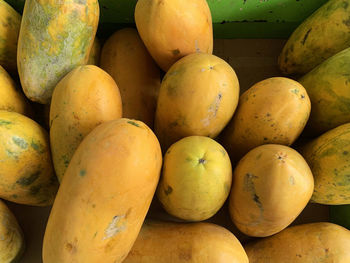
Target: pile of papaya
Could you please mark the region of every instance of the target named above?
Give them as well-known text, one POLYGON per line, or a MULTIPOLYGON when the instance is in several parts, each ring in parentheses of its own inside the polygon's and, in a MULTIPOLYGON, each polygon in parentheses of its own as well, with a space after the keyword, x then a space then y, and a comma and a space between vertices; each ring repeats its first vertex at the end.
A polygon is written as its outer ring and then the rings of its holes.
POLYGON ((180 263, 184 262, 203 263, 276 263, 301 262, 344 263, 350 261, 350 0, 330 0, 299 25, 285 44, 277 62, 281 75, 263 79, 242 93, 234 67, 213 53, 213 28, 211 12, 206 0, 138 0, 135 9, 135 28, 122 28, 103 40, 96 37, 101 10, 98 0, 26 0, 21 15, 4 0, 0 0, 0 197, 5 201, 0 201, 0 263, 25 262, 26 236, 5 202, 44 207, 52 206, 43 238, 42 259, 43 263, 180 263), (291 225, 310 202, 330 207, 330 221, 291 225), (246 242, 224 226, 209 221, 223 209, 228 211, 223 215, 243 234, 251 238, 246 242))

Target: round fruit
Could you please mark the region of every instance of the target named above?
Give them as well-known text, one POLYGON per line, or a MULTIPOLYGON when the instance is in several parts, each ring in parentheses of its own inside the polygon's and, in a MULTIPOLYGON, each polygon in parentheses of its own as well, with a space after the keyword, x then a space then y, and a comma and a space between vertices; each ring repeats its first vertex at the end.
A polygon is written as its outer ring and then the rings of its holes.
POLYGON ((161 85, 156 112, 155 127, 155 131, 164 150, 165 150, 173 143, 184 137, 195 135, 206 136, 213 138, 217 136, 226 125, 232 117, 237 106, 239 94, 239 83, 236 74, 230 65, 223 60, 213 55, 203 54, 192 54, 181 59, 173 65, 164 78, 161 85))
POLYGON ((232 188, 230 198, 229 209, 231 217, 236 226, 244 233, 251 236, 262 237, 273 235, 287 227, 298 216, 308 203, 312 195, 314 187, 313 177, 309 166, 300 154, 291 148, 283 145, 278 145, 268 144, 257 147, 246 154, 240 161, 234 171, 232 188))
POLYGON ((231 187, 232 177, 232 170, 230 160, 228 155, 223 147, 212 139, 200 136, 191 136, 182 139, 171 146, 166 153, 164 159, 163 173, 158 187, 157 194, 159 199, 167 212, 179 218, 191 221, 199 221, 207 219, 214 215, 222 206, 227 198, 231 187))

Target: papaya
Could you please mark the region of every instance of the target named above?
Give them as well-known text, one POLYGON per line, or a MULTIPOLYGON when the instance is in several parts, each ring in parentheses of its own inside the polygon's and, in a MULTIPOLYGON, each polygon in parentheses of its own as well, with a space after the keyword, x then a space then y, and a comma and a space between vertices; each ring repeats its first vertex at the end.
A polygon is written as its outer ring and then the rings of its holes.
POLYGON ((18 88, 16 84, 11 77, 0 64, 0 110, 4 110, 17 112, 24 115, 31 117, 33 114, 31 107, 26 98, 21 92, 18 88))
POLYGON ((0 244, 0 261, 3 263, 19 263, 22 258, 23 254, 25 250, 25 243, 24 236, 22 230, 17 221, 15 217, 4 202, 0 200, 0 231, 1 235, 0 244))
POLYGON ((290 227, 271 237, 265 238, 248 244, 244 246, 246 252, 250 263, 300 263, 311 262, 334 263, 341 263, 350 262, 350 231, 340 226, 331 223, 323 222, 318 223, 312 223, 299 225, 290 227))
POLYGON ((43 104, 49 104, 51 99, 52 93, 54 88, 62 77, 63 77, 77 66, 86 64, 94 41, 99 19, 99 6, 97 0, 63 0, 59 1, 47 0, 29 0, 25 2, 18 42, 18 48, 17 59, 18 71, 22 87, 26 96, 31 100, 43 104))
POLYGON ((302 147, 300 149, 301 153, 308 163, 312 171, 315 181, 315 189, 311 200, 317 203, 331 205, 337 205, 350 204, 350 161, 349 157, 350 153, 350 123, 347 123, 331 130, 314 139, 302 147))
POLYGON ((124 28, 114 33, 105 43, 102 49, 101 60, 101 67, 113 77, 120 89, 123 106, 123 117, 140 120, 153 129, 154 118, 161 79, 160 76, 160 70, 148 52, 138 34, 137 30, 132 28, 124 28))
POLYGON ((12 73, 17 72, 17 46, 18 38, 20 30, 21 19, 21 15, 16 12, 10 5, 3 0, 0 0, 0 65, 4 67, 8 71, 12 73))
POLYGON ((48 206, 52 204, 58 188, 58 183, 53 171, 49 145, 49 137, 46 131, 34 121, 18 113, 0 110, 0 172, 0 198, 2 198, 16 203, 35 206, 48 206))
POLYGON ((57 177, 61 181, 72 157, 75 151, 85 136, 101 123, 120 118, 122 117, 122 103, 118 87, 110 75, 96 66, 92 65, 86 65, 84 66, 79 66, 64 77, 57 85, 53 93, 50 109, 50 139, 53 163, 57 177))
POLYGON ((235 168, 233 174, 233 180, 231 192, 229 200, 229 208, 231 219, 240 231, 247 235, 257 237, 266 237, 278 233, 292 223, 307 205, 312 195, 314 187, 314 180, 310 169, 307 163, 301 155, 296 151, 288 146, 272 144, 266 144, 255 148, 249 152, 243 157, 235 168))
POLYGON ((308 120, 310 114, 311 108, 310 100, 306 91, 302 85, 292 79, 281 77, 272 77, 259 82, 254 85, 240 96, 238 107, 233 117, 225 129, 220 136, 220 141, 229 152, 232 162, 238 162, 247 152, 260 145, 267 144, 281 144, 289 146, 297 139, 302 132, 308 120))
POLYGON ((335 205, 329 207, 330 221, 331 222, 342 226, 350 230, 350 205, 335 205))
POLYGON ((340 125, 350 122, 350 69, 350 48, 347 48, 328 59, 305 75, 298 80, 306 89, 311 101, 311 114, 308 122, 306 126, 306 133, 311 136, 317 136, 340 125))
POLYGON ((237 76, 232 67, 226 62, 220 58, 213 55, 201 53, 196 53, 187 56, 181 59, 174 64, 166 74, 162 81, 157 104, 155 123, 155 130, 164 152, 172 144, 184 137, 196 135, 214 138, 218 135, 227 124, 232 117, 237 107, 239 94, 239 84, 237 76))
POLYGON ((123 263, 166 263, 170 262, 175 263, 183 263, 187 262, 200 263, 204 262, 209 263, 224 263, 228 262, 237 263, 248 263, 248 258, 242 246, 236 237, 229 231, 221 226, 210 223, 173 223, 150 220, 146 220, 142 227, 140 233, 129 254, 123 263))
POLYGON ((183 0, 139 0, 136 5, 135 10, 135 23, 140 36, 151 55, 159 66, 166 72, 176 61, 185 56, 194 53, 203 53, 212 54, 213 48, 213 38, 212 19, 210 10, 207 1, 203 0, 181 1, 183 0))
POLYGON ((286 43, 278 59, 279 69, 285 74, 305 74, 330 57, 350 46, 350 36, 348 33, 350 29, 350 0, 329 0, 317 10, 301 24, 297 28, 292 34, 286 43))
POLYGON ((230 159, 225 149, 218 143, 210 138, 202 136, 190 136, 180 140, 172 145, 167 151, 164 157, 164 162, 161 179, 157 191, 157 195, 163 206, 168 213, 182 219, 190 221, 200 221, 205 220, 213 216, 222 207, 228 196, 231 188, 232 176, 232 169, 230 159))
POLYGON ((90 65, 94 65, 99 66, 100 61, 101 49, 101 45, 100 41, 96 36, 95 39, 93 43, 93 45, 90 52, 87 64, 90 65))
POLYGON ((156 189, 159 179, 162 162, 162 156, 159 143, 153 132, 141 121, 124 118, 103 123, 90 132, 84 139, 74 154, 63 178, 49 217, 44 237, 43 250, 43 263, 64 263, 79 262, 100 263, 102 259, 104 263, 121 263, 129 252, 138 235, 156 189))

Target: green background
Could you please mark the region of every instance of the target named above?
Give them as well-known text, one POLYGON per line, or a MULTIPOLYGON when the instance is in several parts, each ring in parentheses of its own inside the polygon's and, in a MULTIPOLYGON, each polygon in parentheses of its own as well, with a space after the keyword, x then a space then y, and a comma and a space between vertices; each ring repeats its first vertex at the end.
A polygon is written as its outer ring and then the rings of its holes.
MULTIPOLYGON (((215 38, 287 38, 300 23, 328 0, 207 0, 212 13, 214 28, 214 34, 215 38)), ((134 10, 137 0, 99 0, 101 11, 99 34, 103 36, 108 35, 120 28, 127 26, 134 26, 134 10)), ((21 13, 23 9, 24 0, 5 0, 21 13)))

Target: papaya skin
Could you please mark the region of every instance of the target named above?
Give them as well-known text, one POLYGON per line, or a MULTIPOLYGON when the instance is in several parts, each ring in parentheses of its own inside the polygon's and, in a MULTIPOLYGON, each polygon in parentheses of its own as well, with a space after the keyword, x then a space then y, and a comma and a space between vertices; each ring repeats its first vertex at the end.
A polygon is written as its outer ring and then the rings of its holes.
POLYGON ((93 45, 91 49, 87 63, 87 65, 94 65, 99 66, 100 62, 101 50, 101 43, 100 41, 96 36, 95 39, 93 43, 93 45))
POLYGON ((248 255, 250 263, 300 263, 311 262, 334 263, 339 263, 350 262, 350 231, 340 226, 331 223, 323 222, 315 223, 306 224, 290 227, 275 235, 246 245, 244 247, 248 255))
POLYGON ((160 74, 160 70, 148 52, 145 46, 140 38, 136 29, 130 28, 124 28, 114 33, 105 43, 102 50, 101 59, 101 67, 113 77, 119 87, 121 94, 123 106, 123 117, 140 120, 147 124, 149 127, 153 128, 157 101, 161 81, 160 74))
POLYGON ((139 0, 136 5, 135 10, 135 20, 136 26, 141 37, 151 55, 163 71, 167 72, 176 61, 185 56, 194 53, 203 53, 212 54, 213 48, 213 34, 211 13, 208 5, 205 0, 184 1, 180 0, 139 0))
POLYGON ((305 74, 330 57, 350 46, 350 36, 348 33, 350 29, 350 17, 349 13, 350 7, 350 0, 330 0, 317 10, 299 26, 292 34, 285 45, 279 57, 278 62, 280 70, 285 74, 305 74))
POLYGON ((2 66, 0 66, 0 110, 14 111, 27 116, 30 117, 34 114, 31 107, 25 96, 21 93, 13 80, 10 76, 2 66))
POLYGON ((255 148, 249 152, 240 160, 233 173, 233 179, 231 192, 229 200, 229 210, 231 218, 240 231, 247 235, 257 237, 266 237, 278 233, 292 223, 307 205, 312 195, 314 188, 314 181, 311 170, 302 156, 292 148, 283 145, 271 144, 267 144, 255 148))
POLYGON ((328 59, 308 73, 299 79, 299 81, 305 88, 310 98, 312 108, 310 117, 306 127, 306 133, 310 136, 318 136, 325 132, 343 124, 350 122, 350 79, 349 75, 350 63, 350 48, 347 48, 328 59))
POLYGON ((171 223, 167 222, 146 220, 134 245, 128 256, 123 263, 166 263, 170 262, 177 263, 184 263, 188 262, 195 263, 224 263, 228 262, 237 263, 248 263, 248 258, 242 246, 238 240, 231 232, 220 226, 210 223, 171 223))
POLYGON ((121 263, 129 252, 138 235, 154 195, 159 178, 162 162, 162 157, 159 143, 153 132, 142 122, 129 119, 119 119, 101 124, 86 136, 74 154, 61 183, 59 190, 50 214, 44 237, 43 250, 43 263, 62 263, 79 262, 100 263, 102 258, 104 263, 121 263))
POLYGON ((20 28, 21 20, 21 15, 15 11, 12 7, 3 0, 0 0, 0 65, 4 67, 5 69, 11 73, 15 73, 17 70, 17 45, 20 28))
POLYGON ((122 116, 122 103, 118 87, 110 75, 96 66, 92 65, 87 65, 83 66, 79 66, 68 74, 59 82, 54 91, 51 103, 50 112, 50 137, 52 157, 57 177, 61 181, 72 157, 75 151, 85 136, 101 123, 121 118, 122 116))
POLYGON ((313 202, 330 205, 337 205, 350 204, 350 161, 348 155, 350 152, 350 123, 341 125, 319 136, 300 148, 300 152, 309 164, 315 179, 315 187, 313 195, 311 199, 313 202))
POLYGON ((218 143, 212 139, 202 136, 190 136, 180 140, 172 145, 165 154, 161 179, 157 191, 157 195, 163 206, 168 213, 179 218, 190 221, 203 221, 213 216, 222 207, 228 196, 231 188, 232 176, 232 169, 230 159, 225 149, 218 143))
POLYGON ((255 84, 240 96, 238 107, 233 117, 220 136, 220 140, 229 153, 231 158, 232 162, 236 163, 250 150, 260 145, 267 144, 281 144, 289 146, 297 139, 303 130, 309 118, 311 109, 311 105, 309 97, 304 87, 299 83, 291 79, 282 77, 275 77, 266 79, 255 84))
POLYGON ((22 230, 17 221, 15 217, 4 202, 0 200, 0 223, 1 221, 0 228, 1 235, 0 246, 0 261, 3 263, 16 263, 21 261, 25 249, 25 243, 24 236, 22 230))
POLYGON ((57 178, 54 174, 52 164, 49 145, 49 136, 45 130, 32 120, 18 113, 5 111, 0 111, 0 160, 4 160, 0 164, 0 168, 1 174, 0 197, 13 202, 21 204, 37 206, 48 206, 52 204, 56 194, 58 186, 57 178))
POLYGON ((186 56, 175 63, 167 73, 163 79, 158 98, 155 121, 155 131, 165 153, 169 146, 182 138, 189 136, 206 136, 211 138, 215 138, 227 124, 232 117, 237 107, 239 94, 239 82, 234 69, 226 62, 217 56, 201 53, 186 56))
POLYGON ((56 0, 29 0, 25 2, 18 42, 17 64, 18 66, 18 71, 22 87, 26 96, 31 100, 43 104, 49 104, 50 102, 53 90, 61 78, 77 66, 86 64, 92 47, 96 32, 99 19, 99 6, 97 0, 88 0, 84 1, 74 0, 54 1, 56 0))

